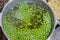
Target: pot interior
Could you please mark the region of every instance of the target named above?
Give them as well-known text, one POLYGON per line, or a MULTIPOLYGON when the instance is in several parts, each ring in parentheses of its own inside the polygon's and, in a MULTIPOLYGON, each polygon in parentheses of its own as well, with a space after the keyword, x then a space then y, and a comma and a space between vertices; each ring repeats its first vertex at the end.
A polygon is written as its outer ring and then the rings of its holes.
MULTIPOLYGON (((5 34, 7 36, 10 38, 6 32, 5 33, 4 26, 4 21, 3 23, 4 19, 4 18, 8 11, 12 9, 18 4, 24 2, 28 2, 26 3, 33 4, 33 3, 37 4, 45 9, 45 11, 49 11, 50 12, 49 15, 51 19, 51 29, 49 35, 47 36, 46 40, 48 37, 49 36, 50 36, 50 35, 52 32, 54 28, 55 22, 53 11, 51 9, 48 4, 40 0, 14 0, 6 6, 3 11, 2 19, 3 21, 2 22, 2 26, 4 27, 2 27, 5 34)), ((48 18, 47 20, 49 20, 48 18)), ((13 27, 12 26, 12 28, 13 28, 13 27)))

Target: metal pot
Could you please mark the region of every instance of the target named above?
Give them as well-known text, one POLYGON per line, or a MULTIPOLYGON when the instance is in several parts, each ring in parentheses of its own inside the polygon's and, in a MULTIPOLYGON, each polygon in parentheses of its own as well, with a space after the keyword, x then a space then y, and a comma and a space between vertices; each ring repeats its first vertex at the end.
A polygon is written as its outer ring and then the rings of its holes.
POLYGON ((50 12, 51 18, 51 22, 52 20, 51 26, 51 30, 50 34, 47 39, 48 40, 49 40, 51 36, 52 36, 54 31, 55 31, 55 28, 58 22, 55 16, 54 11, 53 11, 51 6, 44 0, 10 0, 5 6, 0 14, 0 25, 4 33, 8 39, 9 40, 10 40, 8 36, 4 31, 3 24, 3 19, 4 13, 5 15, 7 11, 12 8, 19 3, 24 1, 30 3, 28 2, 33 3, 37 3, 39 5, 44 7, 45 9, 50 11, 51 13, 50 12))

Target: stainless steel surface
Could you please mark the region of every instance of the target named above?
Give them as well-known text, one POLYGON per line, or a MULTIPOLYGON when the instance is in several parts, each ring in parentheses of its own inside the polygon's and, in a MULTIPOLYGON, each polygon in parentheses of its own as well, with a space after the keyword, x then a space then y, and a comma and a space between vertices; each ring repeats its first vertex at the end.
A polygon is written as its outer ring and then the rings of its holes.
POLYGON ((58 20, 58 25, 60 25, 60 20, 58 20))
POLYGON ((0 14, 0 28, 1 26, 1 12, 0 14))
MULTIPOLYGON (((3 10, 1 14, 1 18, 5 15, 8 10, 11 9, 16 5, 21 2, 25 2, 32 3, 36 3, 41 6, 43 6, 46 10, 50 9, 48 10, 52 13, 50 13, 51 17, 51 22, 52 20, 51 26, 52 28, 50 29, 52 29, 50 34, 47 39, 48 40, 49 40, 49 39, 52 35, 55 29, 55 27, 57 23, 54 12, 53 11, 50 6, 49 6, 47 2, 40 0, 10 0, 10 2, 6 4, 6 5, 3 10)), ((9 40, 10 40, 10 39, 6 33, 4 31, 3 24, 2 20, 3 22, 3 19, 0 19, 1 21, 0 20, 1 24, 1 27, 4 33, 9 40)))
POLYGON ((56 29, 53 34, 50 40, 60 40, 60 27, 56 29))

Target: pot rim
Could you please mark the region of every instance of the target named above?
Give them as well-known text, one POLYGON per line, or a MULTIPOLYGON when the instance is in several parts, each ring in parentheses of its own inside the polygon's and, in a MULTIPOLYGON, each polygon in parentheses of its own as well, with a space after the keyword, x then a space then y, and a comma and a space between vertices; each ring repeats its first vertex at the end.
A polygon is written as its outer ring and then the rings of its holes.
MULTIPOLYGON (((51 9, 54 17, 54 23, 55 21, 54 27, 51 33, 48 37, 47 40, 50 40, 50 38, 53 34, 55 30, 55 26, 57 25, 57 21, 55 13, 52 8, 47 2, 43 1, 50 9, 50 11, 51 9)), ((1 15, 3 15, 3 12, 5 9, 7 5, 8 7, 8 3, 9 4, 14 0, 8 0, 10 1, 6 4, 1 13, 1 15)), ((5 35, 8 39, 9 40, 11 39, 6 35, 5 31, 4 33, 3 25, 1 25, 2 30, 5 35)), ((1 24, 2 22, 2 16, 1 17, 1 24)))
POLYGON ((48 7, 49 7, 52 12, 54 19, 54 23, 55 21, 54 27, 51 33, 48 37, 47 40, 51 40, 50 39, 53 34, 55 30, 55 28, 58 22, 57 23, 57 19, 54 11, 51 6, 52 5, 50 5, 45 1, 43 0, 48 7))

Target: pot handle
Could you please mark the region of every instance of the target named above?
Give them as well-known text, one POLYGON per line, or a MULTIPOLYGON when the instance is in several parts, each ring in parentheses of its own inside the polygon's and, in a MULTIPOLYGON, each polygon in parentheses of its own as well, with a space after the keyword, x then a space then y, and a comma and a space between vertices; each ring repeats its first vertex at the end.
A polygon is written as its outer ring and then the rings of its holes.
POLYGON ((60 20, 57 20, 57 24, 55 29, 58 29, 56 28, 60 27, 60 20))
POLYGON ((0 28, 2 26, 1 21, 2 23, 1 16, 2 18, 2 13, 0 13, 0 28))
POLYGON ((43 0, 41 1, 48 2, 48 0, 47 0, 43 0))

